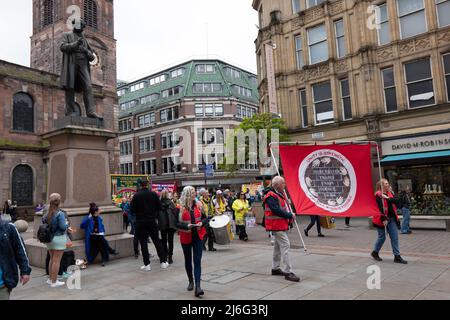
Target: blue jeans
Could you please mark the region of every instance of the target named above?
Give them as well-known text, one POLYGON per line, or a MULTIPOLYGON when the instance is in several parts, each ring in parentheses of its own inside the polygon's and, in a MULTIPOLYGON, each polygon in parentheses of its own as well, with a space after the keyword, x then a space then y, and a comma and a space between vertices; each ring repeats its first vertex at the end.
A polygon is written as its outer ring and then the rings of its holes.
POLYGON ((410 232, 410 212, 409 208, 402 208, 402 220, 401 229, 401 233, 407 233, 409 230, 410 232))
POLYGON ((185 260, 185 268, 189 279, 192 279, 192 254, 193 252, 194 267, 195 283, 200 283, 201 279, 201 262, 203 250, 203 241, 199 239, 193 239, 191 244, 185 245, 184 243, 182 246, 184 254, 185 260))
POLYGON ((378 238, 375 244, 374 249, 375 252, 379 252, 381 249, 386 239, 386 230, 388 231, 391 242, 392 249, 395 256, 400 255, 399 243, 398 236, 398 228, 395 219, 389 218, 389 221, 387 225, 385 231, 385 228, 376 228, 378 233, 378 238))

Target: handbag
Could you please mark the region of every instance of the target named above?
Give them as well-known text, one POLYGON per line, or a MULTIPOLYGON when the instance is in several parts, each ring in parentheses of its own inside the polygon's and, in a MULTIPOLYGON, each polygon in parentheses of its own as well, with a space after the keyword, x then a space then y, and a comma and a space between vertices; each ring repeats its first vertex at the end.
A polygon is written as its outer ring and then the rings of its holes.
POLYGON ((1 220, 7 222, 11 222, 12 218, 11 220, 11 215, 9 214, 1 214, 1 220))
POLYGON ((252 215, 248 215, 245 217, 246 223, 246 227, 248 228, 252 228, 256 226, 256 217, 252 215))

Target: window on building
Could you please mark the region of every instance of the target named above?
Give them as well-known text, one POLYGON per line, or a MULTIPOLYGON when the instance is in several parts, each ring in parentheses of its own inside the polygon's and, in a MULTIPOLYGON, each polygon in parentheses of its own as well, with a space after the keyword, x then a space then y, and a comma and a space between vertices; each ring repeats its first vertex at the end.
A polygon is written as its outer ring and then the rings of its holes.
POLYGON ((93 0, 85 0, 84 3, 84 21, 86 22, 87 26, 89 26, 93 28, 98 28, 98 24, 97 19, 98 19, 97 12, 97 5, 95 1, 93 0))
POLYGON ((160 75, 156 77, 151 78, 149 81, 150 86, 152 86, 166 81, 167 80, 167 76, 165 74, 161 74, 163 75, 160 75))
POLYGON ((234 78, 240 78, 241 73, 240 72, 239 70, 229 67, 225 67, 224 70, 225 70, 225 74, 229 77, 234 78))
POLYGON ((196 93, 209 93, 222 92, 222 84, 220 83, 195 83, 193 86, 193 92, 196 93))
POLYGON ((123 156, 132 155, 132 142, 133 141, 130 140, 126 141, 120 142, 120 156, 123 156))
POLYGON ((122 132, 127 132, 132 130, 132 120, 130 119, 125 119, 127 120, 123 120, 119 121, 119 131, 122 132))
POLYGON ((397 0, 398 12, 400 23, 400 35, 402 39, 408 38, 419 34, 427 32, 427 27, 425 13, 424 0, 397 0))
POLYGON ((155 137, 153 134, 152 136, 150 136, 139 138, 139 152, 141 153, 145 153, 150 152, 155 150, 155 145, 156 147, 155 140, 156 142, 155 137))
POLYGON ((210 73, 209 74, 215 73, 215 65, 213 64, 197 64, 196 67, 196 72, 200 74, 210 73))
POLYGON ((171 78, 176 78, 184 75, 184 70, 186 69, 182 68, 178 68, 178 69, 171 71, 171 78))
POLYGON ((252 90, 247 88, 236 85, 232 86, 232 91, 236 94, 248 97, 251 97, 252 95, 252 90))
POLYGON ((309 52, 310 64, 313 64, 328 60, 328 52, 327 35, 326 31, 325 24, 323 24, 312 28, 309 28, 307 32, 308 34, 308 40, 309 52))
POLYGON ((438 17, 438 26, 441 27, 449 26, 450 24, 450 0, 436 0, 437 11, 438 17))
POLYGON ((175 87, 162 91, 162 98, 168 98, 174 96, 175 96, 181 93, 181 88, 182 87, 179 86, 175 87))
POLYGON ((33 171, 31 167, 27 165, 17 165, 12 172, 11 183, 12 201, 16 201, 19 207, 24 206, 32 206, 34 202, 33 196, 34 184, 34 176, 33 171))
POLYGON ((204 145, 215 144, 223 144, 224 142, 224 129, 222 128, 200 128, 202 129, 198 129, 198 144, 204 145))
POLYGON ((156 175, 157 171, 156 165, 157 165, 156 159, 153 159, 149 160, 144 160, 140 161, 140 174, 149 175, 156 175))
POLYGON ((142 89, 145 87, 145 82, 142 82, 135 84, 130 87, 130 92, 134 92, 142 89))
POLYGON ((181 172, 181 160, 179 156, 174 156, 176 157, 168 157, 162 158, 162 163, 163 173, 165 174, 181 172))
POLYGON ((129 175, 133 174, 133 172, 132 163, 122 163, 124 164, 120 164, 120 173, 125 175, 129 175))
POLYGON ((396 89, 395 82, 394 71, 392 67, 381 70, 383 71, 382 72, 383 84, 386 112, 393 112, 397 111, 397 104, 396 89))
POLYGON ((378 41, 379 45, 383 45, 391 42, 391 37, 389 23, 388 10, 387 5, 388 4, 384 3, 377 6, 377 23, 379 27, 377 31, 378 35, 378 41))
POLYGON ((308 8, 318 5, 327 1, 328 0, 307 0, 307 8, 308 8))
POLYGON ((302 46, 302 39, 301 35, 297 35, 296 37, 295 35, 295 47, 296 53, 297 69, 300 70, 304 67, 303 49, 302 46))
POLYGON ((292 0, 292 10, 294 14, 295 14, 301 11, 300 2, 300 0, 292 0))
POLYGON ((54 0, 44 0, 43 7, 43 14, 42 27, 45 27, 53 24, 54 20, 54 13, 55 15, 54 6, 54 0))
POLYGON ((34 132, 34 110, 33 101, 30 95, 25 93, 21 92, 14 95, 13 100, 13 130, 28 132, 34 132))
POLYGON ((195 110, 196 116, 200 117, 209 116, 223 116, 224 114, 223 104, 196 104, 195 106, 195 110))
POLYGON ((123 102, 120 106, 121 111, 125 111, 129 109, 133 108, 138 104, 138 100, 134 100, 124 103, 123 102))
POLYGON ((248 76, 249 81, 253 86, 257 86, 258 82, 257 84, 257 78, 254 76, 248 76))
POLYGON ((179 135, 178 131, 173 131, 175 132, 169 132, 161 134, 161 145, 162 149, 168 149, 176 147, 179 143, 179 135))
POLYGON ((117 91, 117 95, 120 97, 126 94, 126 89, 122 89, 117 91))
POLYGON ((155 93, 141 98, 140 101, 141 104, 148 104, 159 99, 159 93, 155 93))
POLYGON ((350 92, 348 79, 347 79, 340 80, 341 95, 343 112, 343 120, 351 120, 352 118, 352 110, 350 92))
POLYGON ((446 85, 447 95, 447 100, 450 101, 450 53, 443 55, 443 57, 444 69, 446 85))
POLYGON ((300 107, 301 115, 302 127, 305 128, 309 126, 308 115, 308 110, 307 101, 306 90, 304 89, 300 89, 299 91, 299 95, 300 107))
POLYGON ((178 107, 171 107, 173 108, 168 108, 160 111, 160 119, 161 123, 167 122, 170 121, 177 120, 179 117, 178 111, 178 107))
POLYGON ((236 117, 241 118, 251 118, 257 113, 257 109, 255 108, 249 107, 242 105, 237 105, 236 117))
POLYGON ((140 128, 150 126, 155 124, 155 113, 150 113, 138 117, 138 121, 139 125, 140 128))
POLYGON ((340 58, 344 57, 347 53, 345 41, 345 35, 343 19, 342 19, 340 20, 339 20, 334 23, 335 29, 335 33, 336 39, 337 57, 340 58))
POLYGON ((329 81, 324 83, 318 84, 312 86, 313 94, 313 99, 315 115, 315 123, 320 124, 329 123, 334 121, 334 117, 333 104, 332 100, 331 85, 329 81))
POLYGON ((435 105, 435 99, 432 75, 430 61, 429 57, 425 59, 418 60, 411 62, 405 64, 405 70, 407 87, 408 95, 408 103, 410 108, 415 108, 424 106, 435 105))

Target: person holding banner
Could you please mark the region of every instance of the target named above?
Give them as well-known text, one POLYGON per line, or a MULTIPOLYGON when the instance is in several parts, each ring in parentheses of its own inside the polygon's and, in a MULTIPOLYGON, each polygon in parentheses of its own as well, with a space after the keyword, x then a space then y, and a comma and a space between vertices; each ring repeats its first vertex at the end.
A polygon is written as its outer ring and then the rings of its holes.
POLYGON ((272 268, 272 275, 284 276, 287 281, 299 282, 300 278, 293 273, 289 257, 290 244, 287 232, 294 217, 293 213, 288 212, 288 201, 283 194, 286 187, 285 179, 280 176, 276 176, 272 181, 272 187, 266 194, 263 201, 265 218, 265 227, 267 231, 271 231, 275 238, 272 268), (280 266, 281 262, 282 258, 285 267, 283 272, 280 266))
POLYGON ((320 216, 315 215, 311 215, 310 218, 311 222, 310 223, 304 231, 304 232, 307 238, 309 236, 308 233, 311 228, 317 223, 317 227, 318 237, 326 237, 321 233, 320 216))
POLYGON ((396 204, 399 200, 395 198, 388 180, 383 179, 377 183, 377 191, 375 194, 376 200, 381 214, 379 215, 373 216, 373 224, 376 228, 378 233, 378 238, 374 246, 374 249, 371 255, 376 261, 383 261, 379 256, 379 253, 386 239, 386 229, 389 235, 394 256, 394 263, 408 264, 401 256, 400 253, 398 235, 398 231, 400 224, 397 212, 396 204))

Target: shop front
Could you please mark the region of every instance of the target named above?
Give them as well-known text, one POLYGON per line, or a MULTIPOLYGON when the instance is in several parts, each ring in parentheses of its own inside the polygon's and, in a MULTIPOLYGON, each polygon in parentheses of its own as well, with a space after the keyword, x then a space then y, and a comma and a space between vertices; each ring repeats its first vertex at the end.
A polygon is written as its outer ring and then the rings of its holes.
POLYGON ((398 193, 409 188, 412 194, 411 213, 417 215, 450 215, 450 131, 431 134, 418 136, 418 135, 383 141, 382 144, 382 150, 383 158, 381 162, 385 176, 390 182, 395 192, 398 193))

